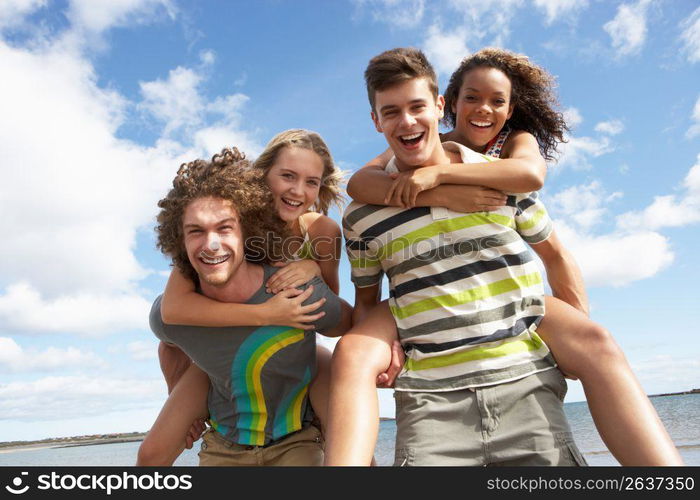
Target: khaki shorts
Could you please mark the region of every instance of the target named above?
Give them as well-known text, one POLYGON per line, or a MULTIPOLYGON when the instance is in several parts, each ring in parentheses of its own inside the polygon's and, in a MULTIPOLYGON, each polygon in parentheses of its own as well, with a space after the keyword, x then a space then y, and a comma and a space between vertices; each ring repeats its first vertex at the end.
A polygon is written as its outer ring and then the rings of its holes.
POLYGON ((549 465, 580 466, 587 464, 574 442, 563 409, 563 401, 567 388, 566 382, 559 369, 550 369, 515 381, 481 388, 442 392, 413 392, 395 391, 397 431, 395 465, 402 466, 418 465, 461 466, 545 466, 549 465))
POLYGON ((213 429, 209 429, 203 436, 203 440, 199 454, 200 459, 199 466, 319 466, 323 465, 324 456, 323 451, 323 440, 319 429, 312 424, 305 428, 289 435, 279 442, 266 447, 242 445, 229 442, 213 429))

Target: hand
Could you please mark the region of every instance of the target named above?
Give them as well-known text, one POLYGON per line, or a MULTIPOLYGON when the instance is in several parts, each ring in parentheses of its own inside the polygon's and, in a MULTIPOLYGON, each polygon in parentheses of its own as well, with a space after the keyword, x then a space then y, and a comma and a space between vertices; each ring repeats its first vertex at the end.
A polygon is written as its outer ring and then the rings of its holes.
POLYGON ((301 304, 310 297, 313 291, 313 285, 311 285, 304 291, 295 288, 285 289, 266 301, 263 305, 265 308, 264 317, 266 318, 267 324, 285 326, 307 330, 313 330, 314 326, 312 322, 324 316, 325 312, 313 313, 325 303, 326 299, 322 298, 312 304, 306 305, 301 304))
POLYGON ((397 205, 403 208, 411 208, 415 206, 417 196, 422 191, 428 190, 440 185, 438 166, 416 168, 410 171, 390 174, 394 181, 386 195, 384 201, 386 205, 396 206, 397 205))
POLYGON ((277 293, 284 289, 297 287, 303 285, 316 276, 321 276, 321 270, 319 265, 315 261, 308 259, 303 260, 284 263, 277 263, 273 265, 276 267, 281 267, 281 269, 273 274, 267 282, 266 287, 268 293, 277 293))
POLYGON ((441 190, 447 190, 448 194, 446 197, 446 207, 453 211, 467 213, 476 212, 491 211, 496 210, 505 205, 507 201, 507 195, 499 191, 481 186, 467 185, 446 185, 441 186, 441 190))
POLYGON ((405 362, 405 354, 403 348, 398 340, 394 340, 392 344, 391 351, 392 355, 390 364, 386 371, 378 376, 376 384, 378 388, 392 388, 398 375, 401 371, 405 362))
POLYGON ((185 441, 185 449, 191 449, 196 441, 201 437, 202 433, 206 430, 205 419, 196 419, 192 424, 186 436, 185 441))

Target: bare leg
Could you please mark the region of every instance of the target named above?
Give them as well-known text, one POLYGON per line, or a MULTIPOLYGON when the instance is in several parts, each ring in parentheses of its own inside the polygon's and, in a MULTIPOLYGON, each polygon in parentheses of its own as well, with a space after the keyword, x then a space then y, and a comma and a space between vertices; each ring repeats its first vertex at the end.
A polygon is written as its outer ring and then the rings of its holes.
POLYGON ((310 400, 315 413, 321 424, 321 429, 324 434, 327 426, 328 412, 328 402, 330 389, 331 367, 331 361, 332 353, 325 347, 318 345, 316 350, 317 360, 317 373, 310 386, 309 393, 310 400))
POLYGON ((185 448, 185 441, 189 430, 195 419, 207 417, 207 399, 209 383, 209 377, 193 363, 182 376, 171 392, 153 426, 139 448, 136 466, 170 466, 185 448))
POLYGON ((392 342, 396 337, 396 325, 385 300, 372 310, 365 319, 343 336, 337 345, 333 357, 327 440, 326 438, 325 465, 370 465, 377 438, 379 422, 378 399, 376 388, 377 376, 386 371, 390 364, 392 342))
POLYGON ((620 464, 630 466, 682 465, 682 460, 653 406, 644 392, 621 350, 608 331, 568 304, 556 298, 546 296, 546 315, 536 331, 550 348, 562 370, 581 380, 592 416, 601 437, 620 464))

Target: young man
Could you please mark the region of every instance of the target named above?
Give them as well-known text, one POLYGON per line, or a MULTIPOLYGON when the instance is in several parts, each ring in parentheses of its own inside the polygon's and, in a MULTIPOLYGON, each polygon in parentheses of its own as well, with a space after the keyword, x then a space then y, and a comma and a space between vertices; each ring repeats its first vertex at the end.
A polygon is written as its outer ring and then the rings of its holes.
MULTIPOLYGON (((356 290, 355 319, 365 319, 339 342, 334 355, 326 465, 367 465, 376 437, 376 397, 370 391, 372 380, 387 365, 394 329, 388 327, 382 308, 390 307, 402 343, 407 352, 407 362, 396 382, 397 418, 396 465, 581 465, 585 463, 574 443, 561 405, 567 385, 546 346, 535 332, 544 311, 542 278, 524 242, 536 245, 548 240, 552 224, 535 193, 510 196, 505 207, 494 211, 464 214, 437 207, 397 208, 352 203, 344 213, 344 227, 356 290), (376 305, 383 273, 390 278, 389 302, 376 305)), ((438 94, 435 73, 422 53, 414 49, 394 49, 371 59, 365 74, 373 120, 378 131, 383 133, 395 156, 386 169, 399 172, 436 164, 489 161, 486 157, 454 143, 441 144, 437 128, 445 102, 438 94)))
MULTIPOLYGON (((321 465, 324 459, 320 431, 311 424, 313 416, 307 393, 315 372, 315 332, 281 326, 209 328, 164 324, 161 318, 159 297, 152 308, 150 320, 154 333, 165 343, 177 345, 197 365, 189 367, 187 358, 177 367, 164 370, 170 387, 186 367, 182 382, 188 382, 202 376, 198 369, 205 371, 211 383, 207 404, 212 428, 205 434, 200 457, 200 465, 321 465)), ((211 162, 195 161, 181 168, 168 195, 159 202, 158 246, 184 274, 195 279, 202 294, 219 301, 258 304, 271 298, 264 284, 277 268, 265 264, 278 248, 284 231, 283 222, 276 217, 269 192, 260 173, 251 170, 236 149, 224 151, 211 162)), ((184 435, 193 420, 198 417, 197 394, 182 396, 189 383, 181 383, 172 394, 139 452, 139 465, 176 458, 158 456, 158 443, 184 435)), ((307 289, 296 297, 301 310, 308 314, 320 306, 325 315, 314 320, 317 331, 331 337, 349 328, 350 309, 318 277, 307 284, 307 289)))

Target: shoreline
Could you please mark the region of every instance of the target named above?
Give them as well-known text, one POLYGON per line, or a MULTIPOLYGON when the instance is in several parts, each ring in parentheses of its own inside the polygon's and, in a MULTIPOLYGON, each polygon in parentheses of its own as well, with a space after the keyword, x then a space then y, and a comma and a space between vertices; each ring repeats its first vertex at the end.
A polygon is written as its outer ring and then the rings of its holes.
MULTIPOLYGON (((64 448, 105 444, 111 444, 141 441, 145 438, 147 432, 132 432, 128 433, 115 433, 96 435, 77 436, 58 438, 49 438, 40 440, 28 441, 18 441, 0 442, 0 454, 4 454, 13 452, 57 448, 64 448)), ((648 395, 649 398, 653 398, 683 395, 700 394, 700 389, 692 389, 692 390, 673 393, 668 393, 648 395)), ((389 417, 380 417, 380 421, 390 421, 396 419, 389 417)))

